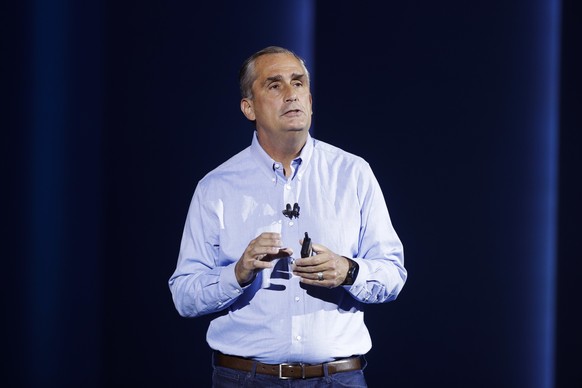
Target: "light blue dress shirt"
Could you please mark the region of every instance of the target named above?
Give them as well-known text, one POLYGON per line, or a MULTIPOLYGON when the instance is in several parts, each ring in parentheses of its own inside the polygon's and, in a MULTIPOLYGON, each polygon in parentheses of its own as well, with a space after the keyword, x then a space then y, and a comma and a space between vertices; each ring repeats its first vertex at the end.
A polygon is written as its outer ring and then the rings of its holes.
POLYGON ((364 304, 381 303, 395 299, 404 285, 407 274, 403 264, 403 248, 391 222, 381 189, 369 165, 361 158, 309 136, 298 158, 293 161, 289 178, 284 177, 282 165, 270 157, 259 144, 255 133, 251 145, 205 176, 196 187, 186 220, 176 269, 168 282, 176 308, 183 317, 194 317, 212 313, 218 313, 208 326, 207 341, 211 348, 226 354, 252 358, 265 363, 297 362, 316 363, 367 353, 371 347, 370 335, 364 323, 364 304), (322 244, 337 254, 351 258, 359 264, 359 273, 354 284, 331 289, 305 285, 290 270, 291 261, 300 257, 300 241, 306 231, 315 243, 322 244), (242 289, 235 278, 234 267, 249 243, 263 232, 281 232, 284 247, 293 248, 293 257, 277 259, 273 268, 260 273, 250 285, 242 289), (300 205, 300 217, 291 219, 281 213, 288 203, 300 205))

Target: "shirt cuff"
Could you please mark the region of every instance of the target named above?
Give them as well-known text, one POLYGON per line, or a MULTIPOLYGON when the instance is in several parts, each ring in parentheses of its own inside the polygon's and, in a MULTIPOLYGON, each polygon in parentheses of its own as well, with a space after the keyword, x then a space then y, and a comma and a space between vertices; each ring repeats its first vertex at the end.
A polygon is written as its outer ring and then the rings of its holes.
POLYGON ((219 283, 222 289, 222 291, 229 299, 234 299, 241 295, 243 291, 243 289, 239 284, 236 278, 235 272, 235 268, 236 262, 234 262, 223 268, 220 274, 219 283))

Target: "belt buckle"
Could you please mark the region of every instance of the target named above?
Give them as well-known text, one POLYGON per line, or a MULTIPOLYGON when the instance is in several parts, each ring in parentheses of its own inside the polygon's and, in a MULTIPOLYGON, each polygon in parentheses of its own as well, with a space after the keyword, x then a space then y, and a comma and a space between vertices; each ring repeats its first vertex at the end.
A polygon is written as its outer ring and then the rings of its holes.
POLYGON ((295 377, 291 376, 283 376, 283 367, 290 366, 288 367, 299 366, 301 367, 301 378, 305 380, 305 364, 303 363, 282 363, 280 364, 279 365, 279 379, 286 380, 295 379, 295 377))

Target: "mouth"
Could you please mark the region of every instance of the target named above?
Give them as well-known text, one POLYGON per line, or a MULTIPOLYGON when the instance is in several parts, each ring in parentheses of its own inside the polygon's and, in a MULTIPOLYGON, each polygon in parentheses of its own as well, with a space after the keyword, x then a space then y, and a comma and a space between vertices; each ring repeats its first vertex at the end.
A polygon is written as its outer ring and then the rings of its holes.
POLYGON ((290 109, 292 110, 285 111, 283 114, 283 116, 290 117, 295 117, 299 116, 303 114, 302 110, 298 109, 290 109))

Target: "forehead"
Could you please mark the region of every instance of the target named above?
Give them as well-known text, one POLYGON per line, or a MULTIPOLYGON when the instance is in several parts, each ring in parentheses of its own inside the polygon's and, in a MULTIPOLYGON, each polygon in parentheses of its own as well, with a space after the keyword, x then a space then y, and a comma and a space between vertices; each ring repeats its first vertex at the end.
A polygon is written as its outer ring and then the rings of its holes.
POLYGON ((279 53, 275 54, 266 54, 256 59, 255 66, 255 70, 256 80, 263 80, 269 77, 279 76, 291 76, 291 74, 304 74, 305 71, 299 60, 291 54, 283 53, 279 53))

